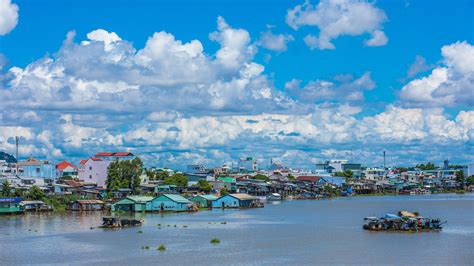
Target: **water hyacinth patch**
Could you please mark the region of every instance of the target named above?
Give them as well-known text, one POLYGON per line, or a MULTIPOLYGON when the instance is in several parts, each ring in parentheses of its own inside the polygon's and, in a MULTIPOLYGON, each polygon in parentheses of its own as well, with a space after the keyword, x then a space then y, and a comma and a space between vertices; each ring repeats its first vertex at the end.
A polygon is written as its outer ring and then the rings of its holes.
POLYGON ((157 247, 157 250, 161 252, 165 251, 166 249, 165 245, 161 244, 161 245, 157 247))
POLYGON ((213 238, 210 242, 210 243, 215 244, 219 244, 221 242, 220 239, 216 238, 213 238))

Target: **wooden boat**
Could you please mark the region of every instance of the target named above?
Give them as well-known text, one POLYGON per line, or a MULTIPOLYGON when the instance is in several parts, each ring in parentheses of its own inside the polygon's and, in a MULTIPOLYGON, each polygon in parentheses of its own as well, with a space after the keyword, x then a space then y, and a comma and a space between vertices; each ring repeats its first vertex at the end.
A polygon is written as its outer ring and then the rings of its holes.
POLYGON ((140 219, 122 219, 115 217, 103 217, 103 224, 99 227, 102 228, 114 228, 133 227, 140 226, 143 224, 144 220, 140 219))
POLYGON ((364 218, 363 229, 367 230, 376 231, 404 231, 419 232, 434 231, 438 231, 442 230, 442 224, 447 222, 442 222, 438 219, 434 218, 425 218, 421 216, 415 212, 399 211, 398 215, 392 214, 387 214, 383 217, 379 218, 375 217, 368 217, 364 218))
POLYGON ((268 195, 266 199, 266 200, 271 201, 278 201, 282 200, 282 196, 278 193, 272 193, 268 195))

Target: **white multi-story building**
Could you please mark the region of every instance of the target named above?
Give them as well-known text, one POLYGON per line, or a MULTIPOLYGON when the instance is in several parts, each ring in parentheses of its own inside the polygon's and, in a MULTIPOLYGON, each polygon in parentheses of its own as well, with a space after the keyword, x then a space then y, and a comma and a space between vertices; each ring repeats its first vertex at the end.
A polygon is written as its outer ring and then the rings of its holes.
POLYGON ((362 171, 362 174, 365 179, 370 180, 384 180, 386 176, 388 173, 388 171, 383 168, 366 168, 366 169, 362 171))

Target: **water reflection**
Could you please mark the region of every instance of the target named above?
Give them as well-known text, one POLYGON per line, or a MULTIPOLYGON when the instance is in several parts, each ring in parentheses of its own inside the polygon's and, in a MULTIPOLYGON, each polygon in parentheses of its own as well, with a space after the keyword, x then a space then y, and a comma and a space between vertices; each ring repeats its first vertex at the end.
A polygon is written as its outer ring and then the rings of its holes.
POLYGON ((0 251, 0 264, 50 263, 113 264, 152 264, 156 263, 173 265, 180 264, 301 264, 328 263, 351 264, 355 263, 370 264, 387 263, 391 264, 412 263, 415 257, 418 264, 469 264, 474 257, 472 249, 474 242, 474 199, 473 194, 394 197, 356 197, 331 200, 267 202, 266 208, 246 210, 216 210, 193 213, 165 214, 152 213, 114 214, 99 212, 30 213, 20 216, 0 217, 0 233, 2 244, 0 251), (395 212, 401 209, 418 211, 427 216, 437 216, 449 222, 441 233, 408 234, 367 232, 361 229, 361 221, 364 216, 374 215, 378 216, 388 212, 395 212), (93 229, 102 223, 102 217, 109 215, 146 220, 142 227, 115 230, 93 229), (154 248, 161 244, 166 244, 167 252, 143 251, 140 246, 147 245, 154 248), (208 241, 213 238, 221 238, 221 244, 215 246, 208 241), (398 252, 386 252, 394 249, 398 252))

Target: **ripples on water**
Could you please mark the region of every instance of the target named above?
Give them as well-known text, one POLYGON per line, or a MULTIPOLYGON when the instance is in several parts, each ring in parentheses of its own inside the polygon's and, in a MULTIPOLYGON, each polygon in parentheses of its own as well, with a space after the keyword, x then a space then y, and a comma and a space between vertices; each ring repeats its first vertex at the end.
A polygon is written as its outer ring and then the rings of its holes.
POLYGON ((445 195, 365 197, 340 198, 329 200, 316 200, 269 202, 265 208, 244 210, 219 210, 174 214, 132 214, 136 218, 145 218, 145 224, 141 227, 116 230, 89 229, 101 224, 103 213, 47 213, 0 217, 0 264, 114 264, 123 265, 147 264, 190 265, 202 264, 223 265, 332 264, 474 264, 474 196, 470 194, 460 195, 445 195), (394 213, 401 209, 419 211, 426 216, 434 216, 448 221, 443 231, 438 233, 393 233, 364 231, 361 227, 363 216, 380 216, 386 213, 394 213), (157 252, 156 246, 166 244, 167 252, 157 252), (215 245, 208 243, 214 237, 221 239, 221 244, 215 245), (143 245, 151 246, 151 250, 140 250, 143 245))

